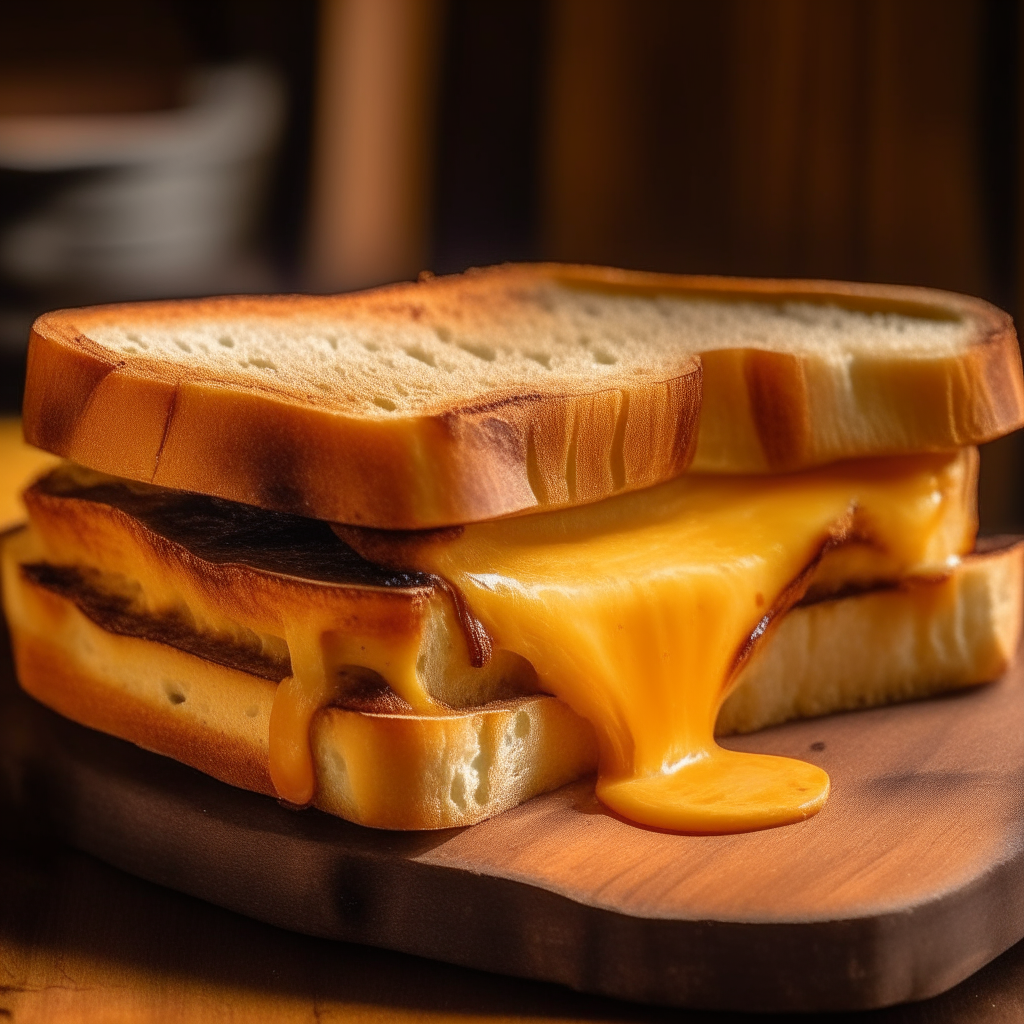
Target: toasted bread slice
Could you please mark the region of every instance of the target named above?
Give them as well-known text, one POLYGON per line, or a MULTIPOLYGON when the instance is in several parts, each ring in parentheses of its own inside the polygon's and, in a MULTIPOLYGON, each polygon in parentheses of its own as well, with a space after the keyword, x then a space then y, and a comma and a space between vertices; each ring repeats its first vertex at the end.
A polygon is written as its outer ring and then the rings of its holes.
MULTIPOLYGON (((163 643, 276 683, 292 674, 292 663, 308 640, 321 647, 327 671, 343 675, 333 700, 360 710, 405 710, 428 714, 536 692, 540 688, 533 667, 523 658, 492 643, 457 592, 438 576, 393 570, 362 558, 325 523, 212 498, 126 481, 65 463, 39 480, 23 494, 33 531, 19 547, 23 574, 35 584, 67 599, 106 631, 163 643)), ((935 572, 971 546, 975 532, 976 451, 964 450, 954 460, 943 458, 941 514, 931 517, 924 564, 935 572)), ((839 588, 896 582, 903 571, 881 544, 851 544, 832 549, 818 561, 808 584, 814 597, 827 597, 839 588)), ((372 552, 383 543, 399 543, 401 536, 370 533, 353 538, 372 552)))
MULTIPOLYGON (((232 783, 271 794, 269 725, 279 682, 291 673, 295 622, 314 625, 338 683, 329 705, 311 720, 317 805, 354 820, 384 827, 422 828, 469 823, 590 770, 596 757, 593 729, 560 702, 539 693, 533 666, 506 651, 494 651, 484 665, 451 592, 436 578, 387 570, 361 560, 322 523, 124 481, 65 465, 41 480, 25 494, 33 527, 10 540, 5 553, 4 589, 22 683, 33 695, 70 717, 179 759, 232 783)), ((728 730, 756 728, 782 718, 924 694, 997 676, 1014 648, 1020 623, 1021 551, 1016 548, 998 555, 973 556, 942 581, 902 580, 885 589, 793 609, 742 673, 719 724, 728 730)), ((934 533, 948 545, 974 523, 966 485, 934 533)), ((845 579, 877 579, 870 565, 836 563, 820 582, 834 587, 845 579)), ((973 481, 974 453, 965 451, 953 468, 973 481)))
POLYGON ((485 650, 487 638, 443 580, 423 574, 392 571, 363 560, 322 522, 112 478, 65 463, 41 479, 23 494, 33 529, 18 548, 24 573, 38 586, 69 600, 106 631, 158 642, 277 683, 292 673, 291 661, 307 634, 315 634, 330 668, 343 674, 336 701, 365 710, 437 711, 475 705, 537 691, 535 674, 527 662, 510 652, 485 650))
POLYGON ((917 288, 685 277, 556 265, 508 266, 338 297, 252 297, 94 307, 46 314, 33 327, 24 415, 30 442, 99 470, 315 518, 385 528, 433 527, 582 504, 670 479, 689 466, 728 473, 791 470, 851 457, 943 450, 989 440, 1024 424, 1024 385, 1011 318, 980 300, 917 288))
POLYGON ((787 613, 774 636, 751 656, 720 712, 715 731, 721 735, 750 732, 785 721, 915 699, 996 679, 1006 670, 1018 649, 1024 615, 1024 543, 1013 537, 979 541, 976 553, 966 556, 944 580, 907 579, 894 586, 839 596, 799 606, 787 613))
MULTIPOLYGON (((918 580, 792 609, 741 673, 719 719, 718 733, 749 731, 792 718, 924 697, 998 678, 1018 647, 1022 618, 1024 543, 966 557, 944 580, 918 580)), ((3 552, 4 594, 20 682, 31 695, 70 718, 184 762, 234 785, 273 796, 268 763, 268 729, 275 683, 153 640, 113 633, 96 624, 69 599, 33 581, 19 569, 32 550, 25 531, 8 539, 3 552)), ((597 754, 592 728, 555 697, 529 695, 434 715, 328 706, 313 720, 312 743, 318 783, 314 803, 324 810, 369 826, 399 829, 441 828, 470 824, 594 770, 597 754)))

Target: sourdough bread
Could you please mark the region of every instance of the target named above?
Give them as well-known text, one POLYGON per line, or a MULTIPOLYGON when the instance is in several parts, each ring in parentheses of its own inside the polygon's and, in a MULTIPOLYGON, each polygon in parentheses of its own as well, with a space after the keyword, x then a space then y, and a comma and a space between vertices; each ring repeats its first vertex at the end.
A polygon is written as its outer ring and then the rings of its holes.
POLYGON ((392 529, 433 527, 582 504, 670 479, 688 466, 720 472, 766 472, 815 466, 842 458, 940 450, 987 441, 1024 423, 1024 384, 1010 317, 980 300, 920 288, 687 277, 554 265, 500 267, 339 297, 246 297, 94 307, 46 314, 33 325, 24 416, 30 442, 104 472, 327 520, 392 529))

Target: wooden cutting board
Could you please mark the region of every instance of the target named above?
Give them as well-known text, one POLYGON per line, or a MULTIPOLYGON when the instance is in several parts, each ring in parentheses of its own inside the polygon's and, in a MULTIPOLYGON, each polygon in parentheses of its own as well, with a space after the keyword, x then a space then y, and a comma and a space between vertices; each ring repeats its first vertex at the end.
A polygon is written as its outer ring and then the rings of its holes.
POLYGON ((385 947, 506 974, 556 981, 578 989, 649 1002, 724 1009, 799 1010, 865 1008, 924 998, 954 985, 1024 936, 1024 669, 1019 665, 1000 683, 944 699, 788 725, 728 743, 732 747, 801 756, 828 769, 834 784, 826 810, 799 825, 738 836, 692 837, 637 828, 609 814, 595 800, 588 780, 567 787, 471 828, 431 833, 390 833, 365 829, 313 811, 291 812, 270 799, 230 788, 181 765, 61 719, 17 691, 7 651, 0 651, 0 789, 65 841, 129 872, 284 928, 385 947))

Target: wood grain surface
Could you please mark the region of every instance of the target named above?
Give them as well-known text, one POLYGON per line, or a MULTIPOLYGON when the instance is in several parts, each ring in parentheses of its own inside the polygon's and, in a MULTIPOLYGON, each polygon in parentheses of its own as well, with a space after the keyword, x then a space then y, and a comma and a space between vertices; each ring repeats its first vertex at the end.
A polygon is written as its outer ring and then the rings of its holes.
MULTIPOLYGON (((735 1019, 635 1006, 360 946, 282 931, 120 873, 54 840, 62 839, 141 876, 275 924, 325 937, 344 938, 643 1000, 752 1009, 863 1007, 925 997, 954 985, 1024 935, 1024 789, 1024 674, 1019 667, 997 685, 936 701, 797 724, 733 742, 734 746, 808 757, 832 773, 834 794, 824 813, 801 825, 742 837, 686 837, 639 829, 605 813, 584 781, 470 829, 414 834, 373 832, 312 812, 297 813, 55 716, 19 693, 0 630, 0 1020, 372 1020, 533 1017, 582 1020, 735 1019)), ((1024 943, 943 996, 874 1016, 885 1021, 986 1021, 1024 1018, 1024 943)), ((31 469, 13 426, 5 422, 0 441, 0 497, 10 498, 31 469)))
POLYGON ((786 726, 737 742, 738 746, 812 758, 831 771, 835 790, 825 812, 801 825, 740 836, 695 838, 639 829, 604 813, 584 781, 469 829, 403 835, 364 829, 316 812, 292 812, 263 797, 232 789, 174 762, 67 722, 24 697, 6 678, 0 709, 0 774, 9 797, 52 835, 135 874, 276 925, 322 937, 349 940, 639 1001, 740 1010, 855 1009, 929 997, 959 982, 1024 935, 1024 787, 1024 674, 1019 668, 998 684, 950 698, 786 726))
MULTIPOLYGON (((235 1024, 252 1020, 272 1024, 327 1024, 504 1024, 512 1021, 679 1024, 757 1024, 777 1017, 657 1008, 580 994, 559 986, 492 975, 382 950, 298 935, 268 926, 127 875, 61 845, 30 838, 7 813, 0 821, 0 1020, 26 1024, 235 1024)), ((1024 1019, 1024 944, 1018 945, 948 993, 931 1000, 863 1014, 807 1015, 804 1024, 994 1024, 1024 1019)))
MULTIPOLYGON (((28 837, 8 813, 0 818, 0 1020, 24 1024, 234 1024, 251 1021, 281 1024, 344 1022, 348 1024, 509 1024, 514 1021, 679 1024, 754 1024, 778 1018, 755 1015, 664 1009, 580 994, 559 986, 492 975, 383 950, 297 935, 265 925, 128 875, 68 848, 28 837)), ((1024 944, 1019 944, 950 992, 931 1000, 863 1014, 811 1015, 801 1018, 806 1024, 994 1024, 1024 1019, 1024 944)))

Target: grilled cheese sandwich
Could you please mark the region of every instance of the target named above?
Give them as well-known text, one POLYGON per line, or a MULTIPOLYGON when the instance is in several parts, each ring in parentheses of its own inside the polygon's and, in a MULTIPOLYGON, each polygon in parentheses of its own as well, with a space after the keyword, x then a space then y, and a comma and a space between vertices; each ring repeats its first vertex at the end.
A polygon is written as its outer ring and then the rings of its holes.
MULTIPOLYGON (((238 784, 384 827, 443 827, 473 821, 597 767, 597 796, 620 815, 643 825, 692 832, 740 831, 800 821, 825 802, 830 780, 818 766, 786 759, 724 751, 713 737, 730 696, 753 692, 785 624, 821 605, 840 610, 831 643, 842 645, 842 620, 868 621, 864 608, 892 607, 897 674, 864 659, 864 702, 901 691, 910 696, 980 681, 998 672, 1015 643, 1019 550, 1008 547, 998 558, 975 557, 977 452, 969 445, 1017 424, 1024 414, 1019 358, 1007 353, 1005 322, 985 304, 930 293, 804 285, 781 303, 782 287, 741 282, 693 284, 572 268, 492 273, 340 300, 333 352, 345 347, 337 337, 349 329, 365 352, 402 348, 409 359, 443 369, 443 355, 422 344, 424 323, 445 343, 497 364, 506 345, 502 396, 489 399, 479 383, 438 419, 382 420, 378 402, 361 435, 341 410, 338 435, 383 476, 413 473, 421 491, 440 457, 480 475, 449 494, 404 504, 396 520, 393 479, 373 496, 367 479, 347 477, 353 459, 335 460, 322 396, 305 402, 294 390, 305 369, 257 382, 180 355, 219 329, 231 305, 161 304, 58 314, 37 324, 31 366, 28 435, 93 467, 66 464, 27 492, 31 529, 6 546, 5 595, 23 685, 38 698, 79 720, 180 758, 238 784), (618 367, 591 379, 564 354, 564 339, 548 347, 574 369, 562 384, 541 386, 518 365, 536 342, 552 289, 570 290, 576 320, 589 302, 613 345, 588 336, 583 348, 618 367), (164 425, 152 472, 126 447, 137 403, 168 391, 164 425), (265 409, 270 423, 308 430, 298 475, 286 464, 293 440, 278 449, 245 413, 234 426, 213 408, 265 409), (685 337, 694 322, 720 347, 673 352, 663 330, 642 342, 620 332, 649 311, 685 337), (735 428, 756 423, 773 473, 751 464, 724 411, 738 375, 746 382, 735 428), (265 475, 240 491, 223 454, 262 441, 265 475), (510 491, 501 481, 521 471, 535 514, 487 519, 510 491), (175 435, 207 406, 224 437, 223 452, 199 431, 190 458, 175 435), (897 649, 911 630, 941 631, 941 641, 920 647, 916 676, 897 649), (80 686, 56 679, 47 648, 70 652, 80 686), (843 405, 821 403, 842 364, 852 388, 843 405), (921 400, 960 372, 961 393, 944 385, 948 408, 940 413, 921 400), (779 351, 788 320, 837 336, 816 342, 793 328, 789 349, 779 351), (668 388, 659 412, 645 387, 688 380, 686 395, 668 388), (113 392, 129 403, 105 447, 113 392), (308 483, 316 460, 339 473, 327 505, 329 475, 308 483), (933 647, 969 652, 937 672, 933 647), (697 464, 735 472, 678 474, 696 452, 697 464), (853 409, 887 407, 890 415, 857 421, 853 409), (505 316, 503 331, 480 337, 480 323, 505 316), (60 397, 53 367, 64 367, 74 379, 60 397), (757 330, 771 337, 762 357, 748 347, 757 330), (869 339, 921 328, 909 342, 869 339), (408 441, 419 452, 412 465, 397 454, 408 441), (382 770, 388 744, 402 769, 382 770), (380 780, 402 777, 403 797, 380 780), (444 311, 462 333, 433 322, 444 311), (396 531, 458 518, 443 528, 396 531), (950 640, 971 621, 969 643, 950 640)), ((297 301, 269 300, 262 331, 277 338, 322 330, 297 301)), ((805 681, 759 712, 765 722, 798 705, 805 681)), ((331 364, 372 382, 373 365, 331 364)), ((215 344, 240 349, 238 321, 215 344)), ((850 704, 849 694, 818 706, 823 712, 850 704)), ((250 322, 246 360, 262 336, 250 322)), ((390 356, 391 386, 408 388, 390 356)), ((259 300, 238 300, 251 321, 259 300)), ((255 470, 254 451, 244 455, 247 480, 255 470)))

